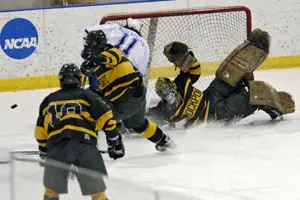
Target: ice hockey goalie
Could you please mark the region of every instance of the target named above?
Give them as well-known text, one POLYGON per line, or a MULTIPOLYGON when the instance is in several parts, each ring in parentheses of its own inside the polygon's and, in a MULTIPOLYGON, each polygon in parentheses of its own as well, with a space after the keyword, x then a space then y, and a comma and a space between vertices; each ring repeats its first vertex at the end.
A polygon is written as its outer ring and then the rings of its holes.
MULTIPOLYGON (((255 29, 251 34, 250 38, 235 48, 220 65, 217 71, 214 79, 205 91, 201 91, 193 86, 193 82, 188 76, 185 81, 176 82, 164 77, 159 77, 155 85, 156 92, 161 99, 157 106, 149 109, 147 115, 157 122, 163 122, 174 123, 185 120, 185 127, 209 120, 230 122, 247 117, 258 110, 264 110, 273 120, 295 111, 295 103, 292 97, 289 93, 282 91, 278 91, 266 82, 254 80, 253 71, 258 68, 267 57, 269 53, 270 43, 270 37, 268 33, 259 29, 255 29)), ((170 61, 186 71, 191 67, 193 62, 185 62, 186 56, 171 56, 172 52, 164 52, 170 61)), ((186 50, 182 53, 186 55, 186 50)))

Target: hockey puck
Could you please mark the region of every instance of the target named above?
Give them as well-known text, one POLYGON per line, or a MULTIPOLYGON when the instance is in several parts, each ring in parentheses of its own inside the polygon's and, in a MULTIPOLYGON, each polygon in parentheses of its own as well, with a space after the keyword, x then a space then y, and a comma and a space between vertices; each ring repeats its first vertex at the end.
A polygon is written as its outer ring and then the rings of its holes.
POLYGON ((17 107, 18 105, 17 104, 13 104, 11 107, 11 109, 13 109, 17 107))

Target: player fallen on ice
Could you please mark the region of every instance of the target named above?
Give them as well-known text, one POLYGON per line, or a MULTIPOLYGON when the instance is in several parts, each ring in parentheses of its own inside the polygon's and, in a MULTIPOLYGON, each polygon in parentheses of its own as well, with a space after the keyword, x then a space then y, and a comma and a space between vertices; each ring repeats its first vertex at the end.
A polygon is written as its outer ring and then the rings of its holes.
POLYGON ((103 30, 94 30, 89 32, 86 37, 85 52, 85 60, 81 66, 81 71, 87 76, 89 76, 90 85, 90 89, 99 95, 105 98, 110 105, 117 121, 122 121, 126 128, 131 129, 140 134, 156 145, 155 146, 156 150, 160 151, 164 151, 168 148, 174 148, 175 146, 174 142, 154 123, 145 118, 146 107, 146 89, 144 86, 143 77, 139 70, 129 61, 119 48, 109 43, 108 43, 106 35, 103 30))
MULTIPOLYGON (((253 79, 253 71, 260 66, 262 62, 266 59, 269 53, 270 41, 270 37, 268 33, 259 29, 255 29, 252 33, 249 39, 237 47, 228 56, 221 64, 217 70, 215 79, 212 81, 206 90, 202 91, 192 86, 193 80, 187 76, 180 81, 172 81, 168 78, 160 77, 158 78, 155 86, 157 95, 162 99, 156 107, 149 109, 147 116, 151 119, 158 122, 164 121, 170 124, 185 120, 185 127, 208 120, 229 122, 244 118, 252 114, 257 110, 262 110, 269 114, 272 119, 282 118, 282 115, 293 113, 295 109, 295 103, 292 97, 289 93, 282 91, 278 91, 270 85, 262 81, 257 81, 253 79)), ((188 70, 193 62, 194 58, 189 53, 186 45, 179 42, 173 42, 165 47, 164 53, 168 59, 181 69, 188 70)))
POLYGON ((81 88, 81 73, 79 68, 74 64, 64 64, 59 73, 59 78, 61 89, 48 95, 42 102, 40 106, 38 119, 35 130, 35 137, 39 144, 39 151, 42 159, 46 158, 44 168, 44 185, 45 187, 44 200, 59 200, 59 194, 64 194, 68 192, 67 186, 69 170, 53 165, 53 161, 66 164, 69 169, 72 164, 85 169, 97 172, 101 176, 92 176, 76 172, 75 173, 83 195, 90 195, 92 200, 107 200, 105 193, 106 186, 101 175, 107 175, 106 167, 97 146, 98 131, 103 130, 106 135, 109 156, 114 159, 122 158, 125 154, 125 151, 121 136, 116 129, 116 122, 111 109, 102 98, 90 91, 81 88))

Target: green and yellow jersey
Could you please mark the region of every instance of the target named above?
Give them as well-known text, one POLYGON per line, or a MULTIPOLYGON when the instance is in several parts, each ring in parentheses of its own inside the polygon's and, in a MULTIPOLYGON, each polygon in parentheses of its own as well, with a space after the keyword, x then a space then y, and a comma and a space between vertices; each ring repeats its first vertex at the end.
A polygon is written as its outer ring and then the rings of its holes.
POLYGON ((187 119, 188 120, 188 124, 195 124, 199 121, 205 121, 209 118, 210 103, 203 92, 192 86, 192 82, 191 79, 188 79, 185 84, 184 89, 181 94, 179 91, 181 98, 181 102, 174 113, 170 118, 169 121, 179 121, 183 119, 187 119))
POLYGON ((51 146, 56 144, 64 138, 77 140, 91 144, 97 144, 97 133, 99 130, 103 130, 108 138, 114 138, 118 136, 116 129, 116 121, 110 108, 99 96, 87 90, 80 88, 76 88, 74 89, 62 89, 48 95, 41 104, 39 110, 39 114, 35 129, 35 137, 41 147, 51 146))
POLYGON ((177 86, 178 90, 183 91, 187 81, 190 80, 190 84, 192 85, 196 82, 197 82, 201 75, 201 66, 197 59, 194 56, 195 60, 194 63, 192 65, 188 71, 189 72, 184 73, 183 71, 180 71, 180 73, 174 80, 174 81, 177 86))
POLYGON ((135 92, 143 87, 143 82, 142 75, 137 68, 135 68, 131 62, 125 57, 119 49, 115 48, 111 48, 104 51, 95 57, 95 61, 97 65, 95 72, 96 77, 99 83, 96 91, 101 93, 103 96, 114 104, 116 104, 125 100, 125 101, 135 92))

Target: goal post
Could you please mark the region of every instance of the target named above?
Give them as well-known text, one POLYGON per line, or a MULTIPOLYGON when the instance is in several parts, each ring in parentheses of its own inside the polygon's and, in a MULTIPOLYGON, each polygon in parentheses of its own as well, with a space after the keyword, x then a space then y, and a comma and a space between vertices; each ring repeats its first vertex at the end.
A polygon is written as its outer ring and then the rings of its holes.
POLYGON ((155 79, 160 76, 174 78, 179 71, 175 71, 174 67, 163 54, 163 50, 164 46, 173 41, 178 41, 186 43, 194 53, 201 64, 202 76, 199 80, 196 85, 199 89, 205 89, 212 80, 215 72, 219 64, 234 48, 250 36, 252 30, 251 17, 251 12, 246 6, 232 6, 230 7, 210 7, 193 9, 171 10, 143 13, 136 13, 116 14, 105 16, 101 19, 100 24, 111 23, 125 24, 125 20, 129 18, 138 19, 142 26, 141 33, 144 38, 146 38, 150 48, 149 72, 145 78, 149 81, 148 88, 153 91, 155 79))

